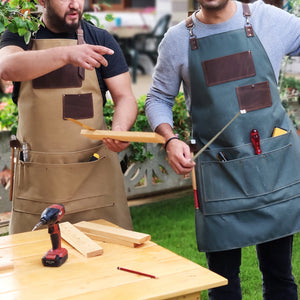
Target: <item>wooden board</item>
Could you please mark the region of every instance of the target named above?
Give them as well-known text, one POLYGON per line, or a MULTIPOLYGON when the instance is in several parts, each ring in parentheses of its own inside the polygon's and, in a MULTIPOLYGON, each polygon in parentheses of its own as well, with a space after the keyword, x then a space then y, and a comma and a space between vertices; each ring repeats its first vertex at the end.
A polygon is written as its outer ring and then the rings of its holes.
POLYGON ((152 143, 160 143, 164 144, 165 143, 165 139, 160 135, 156 133, 152 132, 145 132, 123 131, 117 131, 101 130, 97 130, 91 131, 93 130, 81 129, 81 134, 91 139, 101 140, 105 138, 109 138, 118 140, 126 142, 131 142, 152 143))
POLYGON ((119 239, 109 237, 97 234, 94 234, 85 232, 86 235, 93 240, 109 243, 111 243, 125 246, 133 248, 137 247, 142 244, 133 243, 128 241, 127 241, 119 239))
POLYGON ((90 222, 83 221, 75 224, 73 225, 78 228, 80 230, 86 233, 90 233, 96 235, 104 236, 117 241, 120 240, 127 241, 132 243, 141 244, 147 241, 151 240, 151 236, 148 234, 141 233, 133 231, 120 228, 103 225, 90 222))
POLYGON ((11 260, 3 259, 0 258, 0 272, 12 269, 14 266, 11 260))
POLYGON ((62 222, 64 223, 60 223, 61 237, 72 246, 86 257, 92 257, 100 255, 103 253, 103 248, 96 243, 87 236, 73 225, 71 223, 67 222, 62 222))

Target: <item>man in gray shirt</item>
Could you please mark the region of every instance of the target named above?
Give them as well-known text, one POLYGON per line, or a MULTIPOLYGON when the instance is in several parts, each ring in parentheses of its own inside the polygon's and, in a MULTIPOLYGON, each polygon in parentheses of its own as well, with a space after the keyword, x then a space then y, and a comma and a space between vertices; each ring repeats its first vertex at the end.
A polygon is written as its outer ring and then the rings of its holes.
POLYGON ((293 234, 300 231, 300 195, 299 191, 300 171, 294 164, 300 157, 300 140, 280 101, 277 85, 282 59, 285 55, 300 55, 300 19, 274 6, 267 5, 261 0, 248 5, 228 0, 199 0, 201 8, 188 19, 169 29, 159 48, 159 56, 150 90, 146 102, 146 113, 153 130, 165 137, 166 142, 165 146, 169 163, 177 174, 187 174, 195 167, 197 185, 196 228, 198 250, 206 252, 209 268, 227 278, 228 286, 210 290, 210 299, 242 299, 239 272, 241 260, 241 248, 250 245, 256 245, 259 263, 263 278, 263 289, 264 299, 297 299, 297 288, 292 273, 291 261, 293 234), (172 106, 182 83, 187 107, 192 118, 193 136, 199 148, 203 147, 231 120, 238 116, 231 125, 195 160, 196 164, 192 161, 190 148, 185 142, 178 140, 172 128, 172 106), (277 128, 283 129, 284 134, 277 136, 277 128), (225 157, 222 162, 217 159, 221 152, 225 157))

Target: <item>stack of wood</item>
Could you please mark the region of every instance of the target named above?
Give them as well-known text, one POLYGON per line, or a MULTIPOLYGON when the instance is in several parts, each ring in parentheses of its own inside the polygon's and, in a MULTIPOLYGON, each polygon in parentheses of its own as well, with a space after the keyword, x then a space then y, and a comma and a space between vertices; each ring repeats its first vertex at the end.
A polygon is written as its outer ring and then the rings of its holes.
POLYGON ((101 223, 91 222, 82 221, 73 225, 69 222, 65 222, 60 224, 61 235, 63 239, 71 245, 78 251, 82 254, 87 257, 92 257, 103 254, 103 248, 97 243, 94 241, 99 241, 108 243, 112 243, 134 248, 140 246, 146 242, 151 240, 151 235, 137 232, 120 228, 113 224, 104 220, 101 220, 101 223))

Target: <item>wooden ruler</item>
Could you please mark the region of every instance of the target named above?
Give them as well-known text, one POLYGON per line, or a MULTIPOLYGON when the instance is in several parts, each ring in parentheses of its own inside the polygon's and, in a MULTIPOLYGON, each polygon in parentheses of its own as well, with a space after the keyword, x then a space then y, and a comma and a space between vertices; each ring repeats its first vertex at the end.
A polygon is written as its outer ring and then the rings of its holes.
POLYGON ((95 242, 78 229, 70 223, 68 222, 62 222, 64 223, 60 223, 61 237, 78 251, 88 258, 91 257, 97 256, 103 254, 103 248, 101 247, 95 242))

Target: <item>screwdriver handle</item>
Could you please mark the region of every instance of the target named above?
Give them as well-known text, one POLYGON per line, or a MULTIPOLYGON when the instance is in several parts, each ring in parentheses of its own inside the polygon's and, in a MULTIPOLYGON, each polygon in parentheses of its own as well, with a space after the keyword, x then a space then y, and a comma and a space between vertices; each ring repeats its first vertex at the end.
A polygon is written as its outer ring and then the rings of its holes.
POLYGON ((54 250, 61 248, 61 235, 58 222, 57 224, 50 225, 48 228, 48 233, 49 233, 51 238, 52 248, 54 250))

